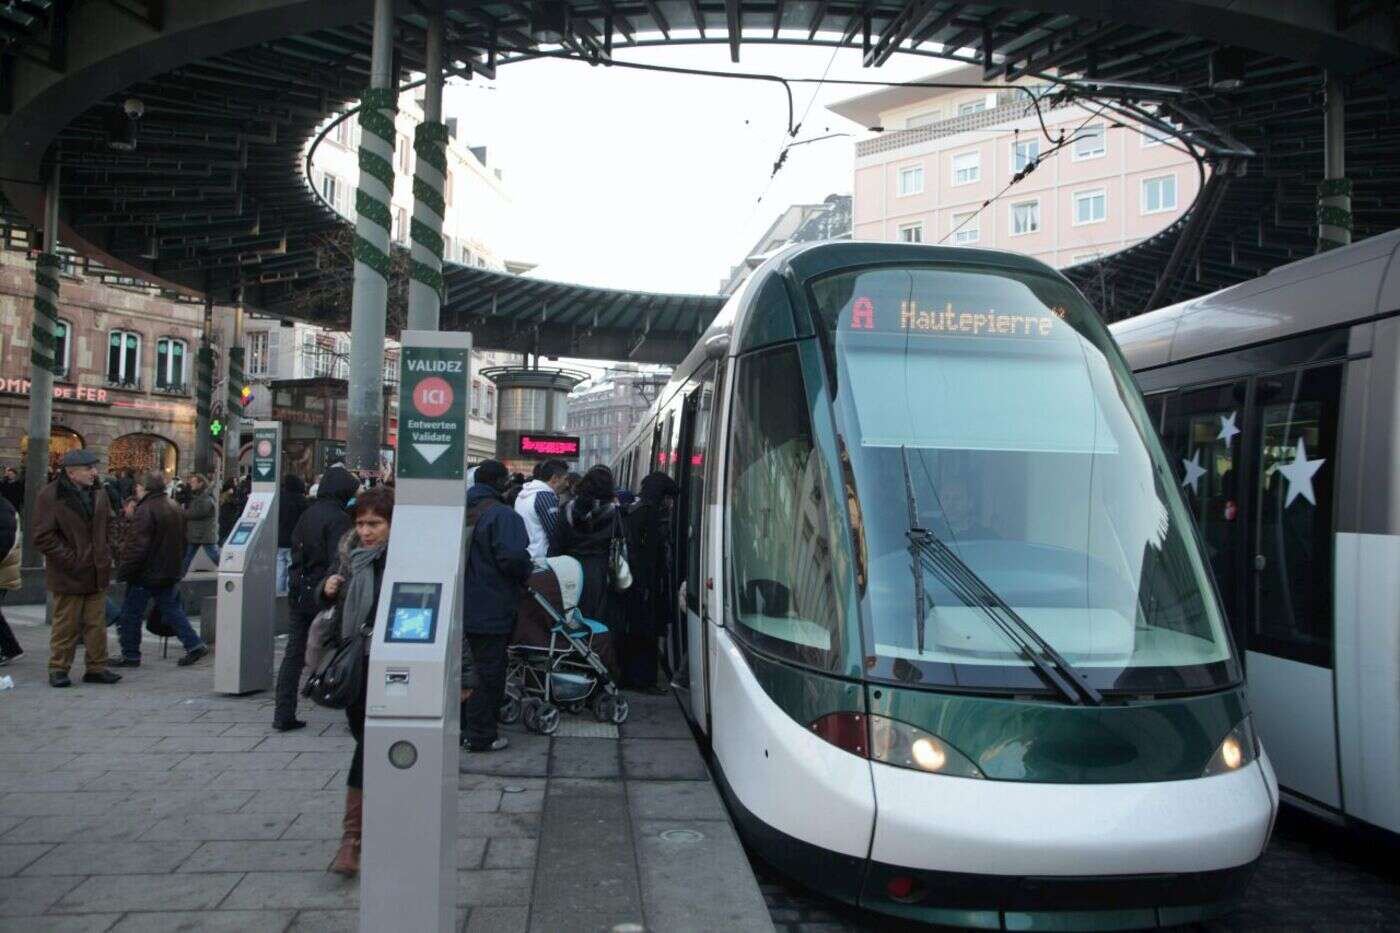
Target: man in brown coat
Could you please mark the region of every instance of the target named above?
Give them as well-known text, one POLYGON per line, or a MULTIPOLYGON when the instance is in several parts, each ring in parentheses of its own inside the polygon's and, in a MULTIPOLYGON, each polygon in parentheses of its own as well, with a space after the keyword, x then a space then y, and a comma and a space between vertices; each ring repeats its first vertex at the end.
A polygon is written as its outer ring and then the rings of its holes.
POLYGON ((135 486, 135 504, 131 511, 127 540, 119 557, 118 578, 128 586, 117 626, 123 657, 113 664, 117 667, 139 667, 141 662, 141 626, 148 606, 153 600, 162 621, 173 629, 187 652, 176 662, 182 666, 193 664, 211 651, 193 629, 182 607, 178 587, 184 574, 186 541, 184 513, 166 494, 165 475, 157 470, 140 475, 135 486))
POLYGON ((110 578, 112 560, 106 532, 111 514, 108 497, 96 487, 98 458, 90 451, 79 449, 65 453, 58 477, 41 491, 35 502, 32 539, 45 559, 46 587, 53 597, 53 616, 48 680, 53 687, 71 687, 69 671, 75 657, 77 642, 82 639, 85 649, 85 683, 114 684, 122 678, 107 668, 108 658, 105 621, 106 591, 110 578))

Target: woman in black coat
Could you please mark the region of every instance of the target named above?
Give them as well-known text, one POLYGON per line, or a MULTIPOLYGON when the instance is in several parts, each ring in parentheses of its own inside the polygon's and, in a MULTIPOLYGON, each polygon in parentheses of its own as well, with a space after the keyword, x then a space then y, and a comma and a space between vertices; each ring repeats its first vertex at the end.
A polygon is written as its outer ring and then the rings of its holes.
POLYGON ((549 556, 569 556, 579 561, 583 574, 583 585, 578 607, 585 617, 605 623, 612 632, 624 630, 626 613, 623 594, 614 589, 609 565, 613 539, 626 537, 621 514, 616 504, 613 474, 606 466, 594 466, 579 481, 576 497, 565 507, 549 551, 549 556))
POLYGON ((670 624, 674 605, 671 586, 672 562, 673 507, 680 490, 674 480, 664 472, 656 471, 643 479, 638 500, 624 519, 627 534, 629 563, 634 583, 626 595, 626 628, 619 641, 618 652, 622 687, 643 692, 658 692, 657 678, 659 641, 670 624))

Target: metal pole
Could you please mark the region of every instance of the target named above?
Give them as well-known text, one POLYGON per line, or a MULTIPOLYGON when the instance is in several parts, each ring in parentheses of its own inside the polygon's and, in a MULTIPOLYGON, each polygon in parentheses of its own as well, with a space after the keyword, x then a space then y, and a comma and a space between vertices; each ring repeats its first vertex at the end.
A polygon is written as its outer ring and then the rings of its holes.
POLYGON ((347 466, 352 469, 377 470, 384 404, 382 387, 390 257, 391 196, 393 191, 396 91, 392 88, 394 8, 392 0, 375 0, 373 26, 370 84, 362 96, 362 108, 358 118, 362 130, 359 157, 360 170, 357 195, 348 405, 347 466))
POLYGON ((442 232, 445 213, 446 146, 448 131, 442 120, 442 84, 443 14, 435 13, 428 16, 426 43, 424 121, 415 129, 415 199, 411 229, 411 265, 407 325, 409 330, 439 330, 443 286, 443 245, 442 232))
MULTIPOLYGON (((29 528, 36 498, 47 482, 52 416, 54 375, 61 361, 55 358, 59 298, 58 215, 60 188, 60 166, 56 159, 51 166, 45 196, 43 242, 43 250, 36 258, 34 311, 32 332, 27 456, 25 462, 24 529, 21 564, 32 568, 40 564, 40 556, 29 528)), ((69 333, 68 340, 71 347, 76 335, 69 333)))
POLYGON ((1317 187, 1318 253, 1351 243, 1353 219, 1351 209, 1352 184, 1345 174, 1345 121, 1344 94, 1341 79, 1330 70, 1324 77, 1324 179, 1317 187))
POLYGON ((244 311, 240 289, 233 310, 233 333, 228 352, 226 415, 227 422, 224 443, 225 479, 239 477, 238 461, 241 442, 242 409, 241 390, 245 382, 244 311))
POLYGON ((212 293, 206 293, 201 340, 196 360, 196 419, 193 470, 207 474, 212 473, 212 437, 210 431, 210 423, 212 402, 213 366, 213 353, 211 342, 213 311, 212 293))

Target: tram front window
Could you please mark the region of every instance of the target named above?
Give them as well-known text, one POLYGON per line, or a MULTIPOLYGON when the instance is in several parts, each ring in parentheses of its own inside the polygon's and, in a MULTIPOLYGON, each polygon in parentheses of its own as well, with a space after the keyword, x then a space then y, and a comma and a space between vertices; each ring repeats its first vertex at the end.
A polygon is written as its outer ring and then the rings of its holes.
POLYGON ((1131 380, 1094 311, 1069 285, 1050 276, 951 266, 882 268, 834 275, 815 283, 812 292, 834 348, 837 422, 850 455, 868 564, 864 610, 867 654, 876 657, 872 675, 923 685, 1029 693, 1049 692, 1011 637, 948 572, 911 556, 909 530, 919 527, 945 544, 968 570, 1101 691, 1153 694, 1218 688, 1238 680, 1238 671, 1186 512, 1131 380), (915 572, 923 574, 924 612, 915 605, 915 572))

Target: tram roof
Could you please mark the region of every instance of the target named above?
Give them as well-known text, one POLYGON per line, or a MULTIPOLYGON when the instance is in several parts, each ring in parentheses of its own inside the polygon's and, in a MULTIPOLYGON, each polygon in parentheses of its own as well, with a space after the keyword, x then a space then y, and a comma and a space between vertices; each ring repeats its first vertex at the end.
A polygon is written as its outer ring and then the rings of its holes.
MULTIPOLYGON (((948 0, 779 0, 564 0, 549 4, 448 2, 447 59, 455 76, 491 75, 498 65, 561 53, 605 65, 627 48, 720 42, 738 62, 745 46, 786 43, 862 48, 866 63, 876 67, 898 52, 962 63, 989 80, 1063 74, 1093 76, 1067 93, 1094 98, 1110 118, 1158 120, 1204 160, 1210 180, 1183 219, 1135 247, 1065 271, 1110 320, 1230 285, 1314 252, 1316 236, 1316 183, 1322 174, 1322 80, 1325 70, 1344 77, 1355 234, 1364 238, 1400 225, 1400 99, 1390 90, 1400 72, 1396 33, 1385 4, 1234 4, 1219 0, 1150 0, 1112 5, 1056 0, 965 3, 948 0), (1212 86, 1213 71, 1234 69, 1244 81, 1236 90, 1212 86)), ((347 313, 345 300, 306 301, 307 294, 349 294, 348 223, 318 200, 305 178, 304 146, 328 114, 348 108, 368 82, 371 0, 264 0, 251 13, 246 0, 155 3, 24 3, 25 18, 0 22, 0 226, 31 229, 42 221, 42 169, 47 156, 62 151, 61 241, 118 276, 135 276, 193 296, 207 293, 224 302, 239 291, 253 308, 282 317, 335 325, 347 313), (147 104, 134 150, 107 147, 109 123, 129 96, 147 104)), ((520 350, 547 336, 580 355, 676 360, 720 301, 710 296, 652 295, 522 279, 515 283, 449 266, 446 323, 480 329, 479 345, 520 350)), ((417 4, 399 4, 397 59, 406 70, 422 69, 426 24, 417 4)))

